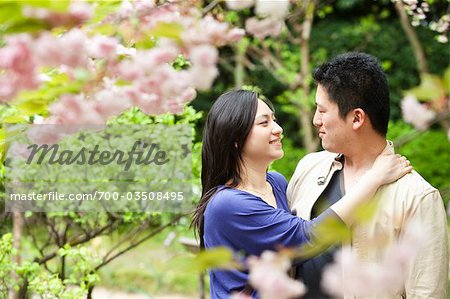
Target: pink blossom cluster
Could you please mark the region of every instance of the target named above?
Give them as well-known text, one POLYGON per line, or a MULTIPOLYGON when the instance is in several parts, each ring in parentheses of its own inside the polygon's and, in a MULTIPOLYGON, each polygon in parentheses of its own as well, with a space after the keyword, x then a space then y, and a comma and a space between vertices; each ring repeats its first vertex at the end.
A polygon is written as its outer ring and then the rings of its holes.
POLYGON ((403 118, 406 122, 411 124, 417 129, 422 131, 427 129, 436 118, 436 112, 429 108, 424 104, 420 103, 413 95, 407 95, 401 102, 401 106, 403 118))
POLYGON ((438 33, 437 41, 443 43, 448 43, 448 32, 450 28, 450 14, 446 14, 442 15, 438 21, 425 21, 427 17, 426 15, 430 10, 430 6, 427 1, 411 0, 390 0, 393 2, 402 1, 406 12, 412 17, 411 24, 414 26, 418 26, 422 23, 428 24, 428 27, 432 30, 438 33))
POLYGON ((36 59, 33 54, 32 43, 31 37, 27 35, 17 35, 6 39, 7 43, 5 47, 0 48, 0 70, 3 69, 4 71, 0 73, 0 102, 8 100, 14 97, 20 89, 33 89, 39 87, 39 80, 37 76, 36 65, 36 59))
POLYGON ((178 43, 174 40, 169 41, 165 40, 164 43, 170 43, 174 46, 179 48, 183 53, 193 47, 200 45, 208 44, 217 47, 223 46, 229 43, 238 41, 244 36, 245 32, 243 29, 231 28, 229 24, 219 21, 209 15, 202 17, 200 11, 196 8, 189 6, 187 2, 185 6, 181 3, 177 4, 166 4, 157 6, 151 1, 123 1, 119 11, 108 18, 109 22, 118 22, 127 23, 131 18, 135 17, 140 20, 139 32, 135 35, 143 34, 150 32, 156 27, 161 24, 169 24, 178 25, 181 30, 180 39, 178 43))
POLYGON ((414 26, 418 26, 419 25, 421 21, 426 19, 426 13, 429 12, 429 5, 427 1, 409 0, 392 0, 392 2, 401 1, 402 1, 406 11, 412 18, 411 24, 414 26))
POLYGON ((243 1, 231 0, 227 0, 227 8, 234 10, 240 10, 254 6, 255 14, 258 16, 247 19, 245 24, 247 32, 253 35, 257 38, 263 39, 268 36, 278 36, 281 32, 284 26, 284 19, 289 12, 290 4, 289 0, 280 0, 276 1, 272 0, 247 0, 243 1))
POLYGON ((81 1, 74 1, 70 3, 67 12, 60 12, 43 8, 29 6, 25 6, 23 10, 23 15, 32 18, 40 20, 52 27, 67 26, 71 27, 81 25, 92 17, 92 7, 88 3, 81 1))
POLYGON ((306 292, 306 287, 299 281, 292 279, 287 275, 291 264, 288 256, 269 251, 265 251, 259 258, 255 257, 249 257, 247 260, 250 272, 249 277, 249 282, 258 292, 261 299, 271 299, 275 298, 282 299, 295 298, 302 295, 306 292))
MULTIPOLYGON (((178 113, 182 111, 184 105, 195 98, 197 90, 209 89, 217 75, 218 47, 237 41, 244 36, 244 30, 231 27, 209 16, 202 17, 198 9, 177 4, 165 4, 157 6, 153 1, 123 1, 118 12, 106 18, 103 22, 111 22, 119 28, 124 24, 131 24, 136 17, 141 21, 132 34, 131 39, 151 38, 151 31, 161 25, 168 25, 179 29, 179 34, 175 36, 159 36, 156 46, 150 49, 141 49, 123 46, 115 36, 91 35, 83 27, 70 29, 57 36, 46 31, 33 36, 25 34, 8 37, 6 45, 0 49, 0 101, 12 100, 20 90, 38 88, 42 77, 39 73, 42 67, 52 67, 68 74, 70 78, 75 79, 75 71, 81 69, 86 70, 88 80, 80 94, 67 94, 60 97, 49 109, 50 117, 42 122, 49 124, 104 124, 109 116, 116 115, 133 106, 137 106, 149 114, 158 114, 167 112, 178 113), (187 69, 176 70, 171 65, 180 54, 189 59, 190 65, 187 69)), ((24 13, 28 16, 48 21, 55 25, 59 25, 60 14, 43 9, 26 8, 24 13)), ((87 7, 74 1, 65 16, 82 22, 90 17, 87 7)))
MULTIPOLYGON (((336 262, 325 269, 321 283, 323 288, 332 295, 339 297, 346 295, 359 297, 360 296, 381 296, 402 291, 404 283, 408 270, 409 263, 423 250, 424 238, 422 230, 420 225, 416 223, 409 223, 401 238, 395 243, 388 244, 385 249, 384 254, 378 263, 367 263, 362 261, 355 254, 350 247, 344 247, 336 253, 335 258, 336 262)), ((376 246, 382 246, 379 241, 376 246)))
POLYGON ((434 31, 439 33, 438 37, 437 35, 437 40, 442 43, 447 43, 448 41, 448 33, 450 29, 450 14, 446 14, 442 16, 441 16, 439 20, 437 22, 431 21, 429 25, 429 28, 434 31))
POLYGON ((114 38, 105 36, 100 36, 88 37, 86 33, 79 29, 72 29, 59 36, 44 32, 35 38, 25 34, 16 35, 8 37, 6 41, 6 46, 0 48, 0 68, 5 71, 0 76, 0 100, 5 101, 13 99, 21 89, 33 89, 38 88, 42 80, 39 71, 39 67, 52 67, 59 68, 70 73, 73 69, 80 68, 90 69, 94 58, 101 59, 111 59, 117 56, 116 51, 119 42, 114 38))

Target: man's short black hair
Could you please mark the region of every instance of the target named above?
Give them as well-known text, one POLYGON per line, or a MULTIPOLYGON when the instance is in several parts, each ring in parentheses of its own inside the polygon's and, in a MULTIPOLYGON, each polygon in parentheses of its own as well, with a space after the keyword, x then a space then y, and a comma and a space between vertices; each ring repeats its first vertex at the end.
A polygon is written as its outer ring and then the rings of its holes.
POLYGON ((376 58, 366 53, 350 52, 335 57, 328 62, 321 65, 313 71, 313 79, 324 88, 327 92, 331 101, 337 103, 339 110, 339 114, 343 119, 352 109, 361 108, 368 116, 374 129, 383 136, 386 136, 390 113, 390 106, 389 89, 386 76, 376 58))

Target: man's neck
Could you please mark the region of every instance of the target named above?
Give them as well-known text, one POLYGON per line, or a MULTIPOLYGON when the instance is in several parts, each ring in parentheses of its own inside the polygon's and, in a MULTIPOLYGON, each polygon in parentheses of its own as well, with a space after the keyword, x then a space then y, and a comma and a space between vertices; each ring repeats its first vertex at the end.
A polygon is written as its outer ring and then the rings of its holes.
POLYGON ((374 162, 380 153, 382 153, 386 146, 386 140, 383 138, 378 138, 370 142, 361 142, 354 146, 350 152, 344 154, 344 171, 345 189, 348 191, 353 185, 357 183, 359 179, 365 172, 371 168, 374 162))
POLYGON ((344 166, 345 168, 357 171, 366 170, 371 168, 378 155, 383 152, 387 144, 385 138, 378 138, 372 142, 362 141, 358 144, 355 144, 349 152, 344 154, 345 159, 344 166))

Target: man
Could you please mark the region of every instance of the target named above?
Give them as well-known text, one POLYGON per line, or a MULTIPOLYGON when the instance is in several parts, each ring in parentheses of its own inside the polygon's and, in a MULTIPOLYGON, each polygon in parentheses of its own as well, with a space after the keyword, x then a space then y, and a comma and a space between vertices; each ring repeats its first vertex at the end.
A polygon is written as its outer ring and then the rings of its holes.
MULTIPOLYGON (((358 179, 370 168, 378 155, 384 151, 391 150, 392 144, 386 140, 390 109, 389 91, 386 77, 375 57, 362 53, 348 53, 339 56, 320 66, 314 71, 313 76, 318 85, 316 95, 316 108, 313 123, 317 129, 324 151, 307 155, 299 163, 287 189, 288 200, 292 210, 296 210, 298 216, 307 219, 313 218, 340 198, 357 183, 358 179)), ((374 217, 366 223, 352 227, 352 250, 362 263, 382 263, 384 245, 373 244, 374 237, 381 238, 392 243, 401 239, 406 229, 406 222, 417 221, 423 230, 426 239, 423 249, 410 263, 403 288, 389 295, 364 297, 365 298, 431 298, 442 299, 447 298, 448 272, 448 252, 446 215, 441 197, 438 191, 422 178, 418 173, 413 171, 394 183, 381 187, 378 191, 379 205, 374 217)), ((298 267, 297 272, 298 278, 304 281, 309 289, 306 298, 330 298, 319 288, 322 271, 327 264, 333 261, 333 254, 337 250, 333 249, 305 262, 298 267)), ((354 294, 346 294, 345 298, 356 298, 354 294)))

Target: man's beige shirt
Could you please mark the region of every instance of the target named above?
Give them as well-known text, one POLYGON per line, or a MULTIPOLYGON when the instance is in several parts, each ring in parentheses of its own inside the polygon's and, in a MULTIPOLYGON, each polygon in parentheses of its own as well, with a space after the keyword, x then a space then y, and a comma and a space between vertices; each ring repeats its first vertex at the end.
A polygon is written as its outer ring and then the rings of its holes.
MULTIPOLYGON (((393 293, 380 296, 356 296, 349 293, 345 298, 389 299, 394 298, 430 298, 447 299, 449 257, 448 250, 447 224, 446 215, 442 199, 438 191, 422 178, 418 173, 413 171, 397 181, 379 188, 376 195, 380 202, 376 215, 366 223, 352 227, 352 250, 363 263, 382 263, 385 247, 375 244, 373 240, 381 238, 386 241, 393 242, 402 238, 405 230, 405 224, 414 221, 418 222, 426 238, 423 248, 410 264, 403 289, 400 289, 393 293)), ((313 205, 327 186, 335 171, 344 167, 339 160, 340 155, 323 151, 309 154, 299 162, 287 189, 288 202, 291 210, 296 209, 298 216, 310 220, 313 205)), ((346 270, 343 268, 344 278, 346 270)))

